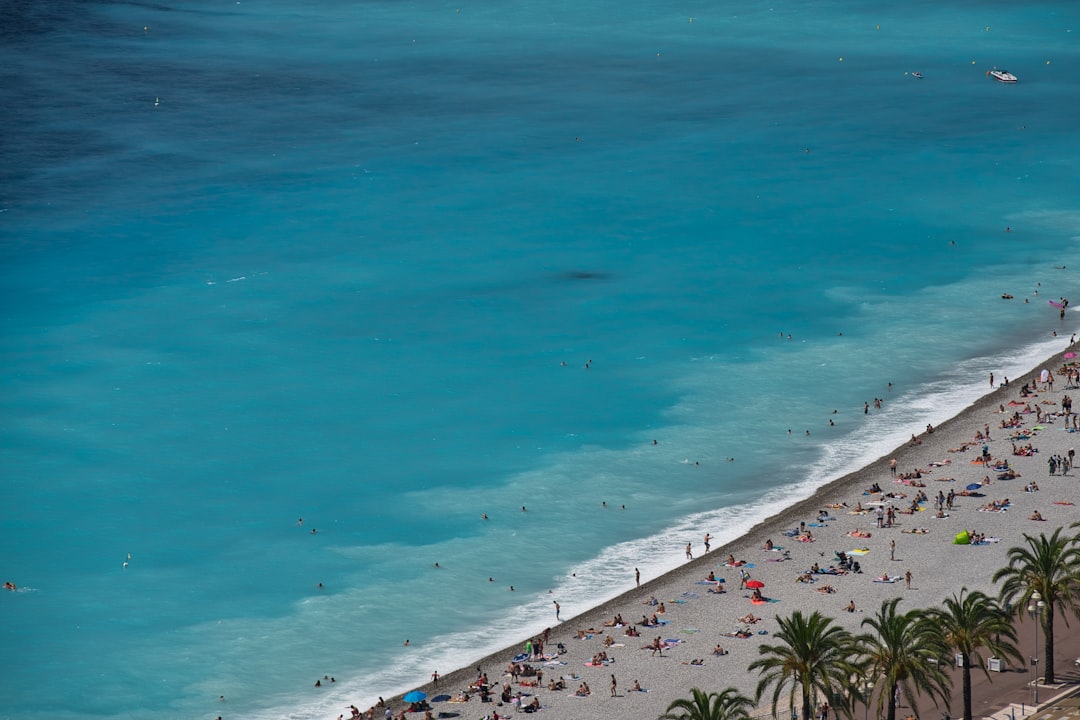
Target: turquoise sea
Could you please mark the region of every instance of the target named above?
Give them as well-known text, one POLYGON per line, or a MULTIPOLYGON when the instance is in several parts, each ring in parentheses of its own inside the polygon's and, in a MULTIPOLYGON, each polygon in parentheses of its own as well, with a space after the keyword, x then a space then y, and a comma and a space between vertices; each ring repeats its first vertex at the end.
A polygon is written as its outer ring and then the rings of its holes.
POLYGON ((645 580, 684 562, 683 548, 709 531, 717 544, 957 411, 988 390, 988 373, 1015 376, 1062 347, 1080 323, 1046 302, 1080 294, 1080 5, 1072 2, 699 2, 192 0, 178 3, 9 0, 0 34, 0 359, 0 578, 20 588, 0 595, 0 718, 65 720, 171 718, 330 718, 469 663, 554 622, 553 597, 567 618, 631 587, 636 566, 645 580), (1021 78, 1006 86, 985 75, 997 65, 1021 78))

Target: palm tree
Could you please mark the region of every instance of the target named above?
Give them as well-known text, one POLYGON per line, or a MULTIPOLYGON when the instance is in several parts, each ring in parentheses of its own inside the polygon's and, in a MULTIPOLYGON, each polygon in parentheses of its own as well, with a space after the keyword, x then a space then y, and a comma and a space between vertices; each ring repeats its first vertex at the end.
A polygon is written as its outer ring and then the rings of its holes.
POLYGON ((691 688, 692 699, 677 699, 668 706, 666 713, 660 716, 659 720, 744 720, 750 717, 748 711, 754 707, 753 701, 730 686, 720 692, 707 693, 697 688, 691 688))
POLYGON ((1063 529, 1059 526, 1048 539, 1044 533, 1037 538, 1024 534, 1025 547, 1021 546, 1010 548, 1007 553, 1009 565, 998 570, 993 577, 994 583, 1002 579, 1001 598, 1022 620, 1024 608, 1032 598, 1032 592, 1038 592, 1045 603, 1045 611, 1040 614, 1039 621, 1044 632, 1045 684, 1054 684, 1054 620, 1059 608, 1063 613, 1071 611, 1074 616, 1080 618, 1080 596, 1076 593, 1080 585, 1080 535, 1062 535, 1063 529))
POLYGON ((769 687, 774 686, 772 697, 772 712, 775 717, 780 696, 787 686, 789 703, 794 708, 797 694, 801 694, 800 704, 802 720, 810 720, 816 694, 821 692, 830 702, 840 691, 848 689, 850 678, 858 673, 852 662, 852 635, 816 610, 808 617, 795 610, 789 618, 777 618, 780 630, 773 635, 781 644, 762 644, 759 648, 760 657, 748 666, 748 672, 760 671, 761 675, 756 688, 755 701, 759 701, 769 687))
POLYGON ((948 647, 941 632, 918 610, 901 613, 895 611, 900 598, 882 601, 881 609, 872 617, 864 619, 861 624, 874 632, 861 635, 856 639, 860 650, 859 662, 866 677, 878 678, 885 684, 878 698, 877 711, 880 718, 884 703, 888 703, 886 714, 887 720, 896 720, 896 691, 900 687, 908 698, 913 698, 918 691, 926 692, 937 706, 939 699, 948 699, 950 679, 939 660, 948 654, 948 647))
POLYGON ((1016 646, 1017 638, 1009 613, 1003 609, 997 601, 979 591, 969 592, 965 586, 959 594, 946 599, 942 608, 930 609, 926 614, 926 622, 930 622, 938 633, 942 634, 949 649, 963 656, 962 676, 963 720, 972 720, 971 667, 974 665, 981 668, 989 680, 990 676, 979 650, 986 647, 995 657, 1004 656, 1022 662, 1022 656, 1016 646))

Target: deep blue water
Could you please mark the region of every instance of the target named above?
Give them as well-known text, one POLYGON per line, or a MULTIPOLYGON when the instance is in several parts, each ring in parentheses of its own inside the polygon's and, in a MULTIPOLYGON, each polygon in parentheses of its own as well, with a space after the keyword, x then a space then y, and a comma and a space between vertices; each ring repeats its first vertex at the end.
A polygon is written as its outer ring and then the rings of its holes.
POLYGON ((569 616, 630 586, 635 565, 648 577, 679 564, 687 540, 731 537, 827 480, 885 453, 917 427, 949 417, 984 391, 988 371, 1015 375, 1061 345, 1080 323, 1060 320, 1044 299, 1077 294, 1080 259, 1077 8, 1069 3, 701 3, 362 3, 358 2, 9 3, 0 51, 0 269, 3 375, 0 439, 0 573, 22 590, 0 596, 2 718, 217 717, 222 706, 249 717, 302 717, 398 691, 550 624, 550 588, 569 616), (984 76, 993 65, 1013 70, 1021 82, 1005 87, 984 76), (318 695, 310 684, 327 672, 340 682, 318 695), (886 409, 864 417, 862 403, 883 396, 886 409))

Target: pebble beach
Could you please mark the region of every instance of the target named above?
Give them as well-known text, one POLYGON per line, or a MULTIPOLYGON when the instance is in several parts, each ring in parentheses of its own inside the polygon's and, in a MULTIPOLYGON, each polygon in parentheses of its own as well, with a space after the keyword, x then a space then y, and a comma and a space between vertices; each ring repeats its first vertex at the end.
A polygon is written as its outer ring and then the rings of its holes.
MULTIPOLYGON (((641 585, 607 603, 551 626, 544 649, 547 659, 524 662, 540 672, 540 688, 533 686, 536 677, 506 673, 516 656, 520 663, 528 638, 469 667, 441 675, 438 686, 422 687, 435 700, 431 712, 471 719, 519 713, 514 703, 498 703, 504 684, 526 704, 538 698, 542 717, 587 720, 606 718, 656 718, 673 700, 690 695, 691 687, 712 691, 732 686, 752 697, 757 678, 745 671, 777 626, 776 617, 819 611, 853 631, 888 598, 901 597, 900 610, 931 607, 965 587, 997 595, 990 576, 1005 563, 1007 549, 1021 543, 1024 534, 1050 533, 1079 519, 1080 485, 1076 469, 1048 471, 1050 457, 1068 458, 1080 435, 1070 431, 1077 415, 1061 411, 1080 388, 1066 378, 1078 365, 1064 354, 1078 350, 1075 344, 1041 363, 1026 376, 996 383, 984 398, 936 428, 912 428, 913 440, 873 463, 824 486, 815 496, 762 523, 737 541, 705 551, 704 535, 687 539, 694 558, 676 570, 656 578, 642 578, 641 585), (468 702, 454 702, 483 672, 495 688, 491 705, 472 694, 468 702), (816 563, 821 570, 838 566, 838 550, 858 563, 860 572, 808 573, 816 563), (751 589, 740 587, 746 577, 759 582, 765 602, 754 602, 751 589), (956 544, 958 533, 986 537, 978 544, 956 544), (938 493, 947 496, 953 492, 952 506, 938 512, 938 493), (566 689, 548 690, 549 681, 562 677, 566 689), (655 614, 661 625, 643 627, 640 621, 655 614), (1038 380, 1045 369, 1054 375, 1053 385, 1038 380), (664 646, 662 654, 648 647, 658 637, 664 646), (1016 449, 1032 445, 1032 455, 1014 455, 1016 449), (584 682, 592 692, 584 697, 575 694, 584 682), (597 665, 591 661, 602 651, 609 659, 597 665), (982 463, 984 446, 992 461, 982 463), (611 625, 620 615, 625 625, 611 625), (626 635, 631 625, 640 635, 626 635), (920 490, 928 500, 916 502, 920 490), (884 516, 879 528, 878 507, 884 516)), ((387 702, 396 715, 406 707, 398 697, 387 702)))

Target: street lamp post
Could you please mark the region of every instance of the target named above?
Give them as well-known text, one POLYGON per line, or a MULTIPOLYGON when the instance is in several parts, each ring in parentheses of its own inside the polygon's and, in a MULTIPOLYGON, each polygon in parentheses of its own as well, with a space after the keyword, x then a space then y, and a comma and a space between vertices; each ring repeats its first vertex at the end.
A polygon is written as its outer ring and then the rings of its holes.
POLYGON ((1038 687, 1039 683, 1038 678, 1038 631, 1042 613, 1045 607, 1045 603, 1042 599, 1038 591, 1033 591, 1031 598, 1031 602, 1027 608, 1029 615, 1033 620, 1035 625, 1034 646, 1034 651, 1031 663, 1034 677, 1033 682, 1033 705, 1038 706, 1038 687))

